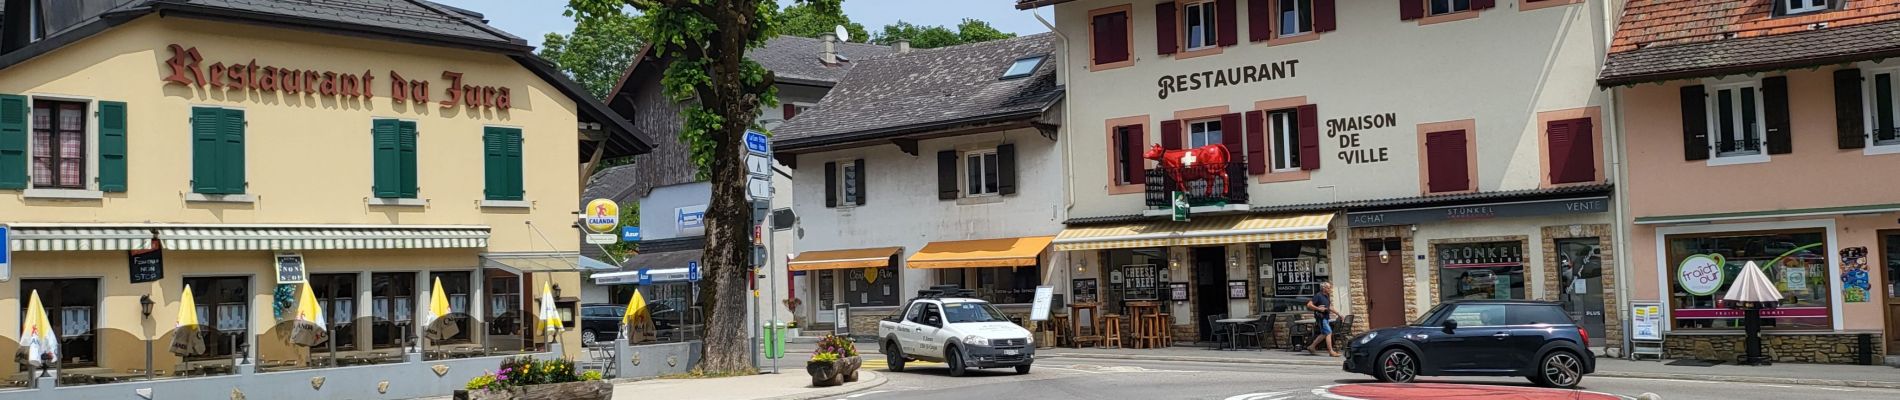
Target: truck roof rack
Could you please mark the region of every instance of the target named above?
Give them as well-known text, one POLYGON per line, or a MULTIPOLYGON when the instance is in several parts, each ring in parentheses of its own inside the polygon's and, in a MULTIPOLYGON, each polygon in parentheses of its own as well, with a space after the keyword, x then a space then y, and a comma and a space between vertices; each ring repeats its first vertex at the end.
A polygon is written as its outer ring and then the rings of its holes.
POLYGON ((970 290, 961 288, 956 285, 938 285, 924 289, 918 290, 918 299, 936 299, 948 297, 974 297, 975 293, 970 290))

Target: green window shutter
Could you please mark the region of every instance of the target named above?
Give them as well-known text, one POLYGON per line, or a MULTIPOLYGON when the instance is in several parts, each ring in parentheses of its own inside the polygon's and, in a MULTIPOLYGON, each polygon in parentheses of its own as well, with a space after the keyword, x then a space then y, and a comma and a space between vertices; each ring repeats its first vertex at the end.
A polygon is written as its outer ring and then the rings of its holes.
POLYGON ((375 196, 379 198, 391 198, 400 197, 400 179, 398 153, 400 130, 400 122, 392 119, 376 119, 372 124, 373 158, 373 191, 375 196))
POLYGON ((524 196, 523 183, 522 138, 520 129, 507 129, 504 137, 505 153, 506 159, 503 163, 508 174, 505 178, 508 191, 502 194, 509 200, 522 200, 524 196))
POLYGON ((505 191, 503 179, 507 174, 502 165, 505 160, 503 155, 502 134, 494 127, 486 127, 483 137, 484 145, 484 178, 485 198, 489 200, 503 200, 502 195, 505 191))
POLYGON ((245 141, 245 134, 246 126, 244 110, 236 109, 223 109, 222 144, 223 151, 220 155, 224 157, 222 165, 226 169, 223 174, 222 186, 225 194, 241 194, 247 192, 245 141))
POLYGON ((99 130, 98 153, 98 176, 100 190, 107 192, 125 192, 127 188, 127 114, 125 102, 102 101, 98 103, 99 109, 98 124, 99 130))
POLYGON ((221 136, 224 117, 221 108, 193 107, 190 119, 192 130, 192 189, 194 193, 209 194, 224 193, 222 188, 223 176, 223 168, 221 164, 223 150, 221 136))
POLYGON ((419 183, 417 178, 418 174, 417 156, 417 130, 415 121, 400 121, 398 154, 399 164, 399 195, 404 198, 417 198, 419 183))
POLYGON ((26 97, 17 95, 0 95, 0 189, 24 189, 27 185, 27 171, 29 166, 27 152, 28 122, 28 111, 29 107, 26 97))

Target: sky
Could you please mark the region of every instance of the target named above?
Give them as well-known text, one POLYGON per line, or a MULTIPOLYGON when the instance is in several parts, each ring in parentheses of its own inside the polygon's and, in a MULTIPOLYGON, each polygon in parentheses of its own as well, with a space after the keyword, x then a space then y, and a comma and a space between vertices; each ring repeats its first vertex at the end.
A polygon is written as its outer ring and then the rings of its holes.
MULTIPOLYGON (((964 18, 973 18, 986 21, 999 30, 1020 35, 1045 32, 1046 28, 1031 15, 1030 11, 1018 10, 1014 7, 1015 0, 844 0, 845 12, 853 21, 864 25, 868 31, 877 32, 885 25, 905 21, 913 24, 954 26, 964 18)), ((492 25, 523 38, 538 48, 546 33, 555 32, 565 34, 572 30, 574 23, 571 19, 562 15, 567 2, 563 0, 433 0, 441 3, 483 13, 492 25)), ((1046 18, 1053 18, 1048 7, 1035 10, 1046 18)), ((777 0, 784 5, 793 4, 794 0, 777 0)))

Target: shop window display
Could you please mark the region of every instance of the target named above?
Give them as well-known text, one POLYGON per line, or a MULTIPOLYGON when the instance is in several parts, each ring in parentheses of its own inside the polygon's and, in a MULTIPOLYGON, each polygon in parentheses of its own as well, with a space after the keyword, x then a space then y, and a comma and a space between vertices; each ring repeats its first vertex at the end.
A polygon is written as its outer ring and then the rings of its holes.
POLYGON ((1797 230, 1773 232, 1744 232, 1686 235, 1671 235, 1666 238, 1671 315, 1675 329, 1742 330, 1741 311, 1729 309, 1721 304, 1720 299, 1747 263, 1753 261, 1772 280, 1784 297, 1779 307, 1763 313, 1763 329, 1780 330, 1832 330, 1832 293, 1828 268, 1829 262, 1825 230, 1797 230))
POLYGON ((1521 242, 1503 242, 1444 244, 1435 246, 1440 265, 1439 278, 1440 301, 1472 299, 1526 299, 1526 276, 1521 242))
POLYGON ((1326 241, 1309 241, 1305 242, 1283 242, 1262 244, 1258 246, 1255 258, 1258 262, 1259 296, 1259 310, 1266 312, 1299 312, 1305 309, 1305 305, 1319 289, 1319 285, 1330 280, 1329 249, 1326 241))

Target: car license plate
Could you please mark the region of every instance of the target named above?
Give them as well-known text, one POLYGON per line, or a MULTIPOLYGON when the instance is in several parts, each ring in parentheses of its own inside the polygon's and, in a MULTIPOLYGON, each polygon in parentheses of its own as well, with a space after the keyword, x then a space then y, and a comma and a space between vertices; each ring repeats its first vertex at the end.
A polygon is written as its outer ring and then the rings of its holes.
POLYGON ((1021 351, 1017 350, 1005 350, 1003 351, 1004 355, 1019 355, 1021 351))

